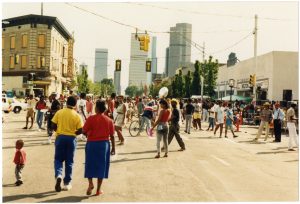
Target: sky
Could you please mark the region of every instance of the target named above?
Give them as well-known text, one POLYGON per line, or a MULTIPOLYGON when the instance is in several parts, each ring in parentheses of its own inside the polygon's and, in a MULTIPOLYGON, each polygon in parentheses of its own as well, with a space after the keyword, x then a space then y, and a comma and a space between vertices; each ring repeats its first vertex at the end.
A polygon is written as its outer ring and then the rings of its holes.
MULTIPOLYGON (((206 59, 211 55, 220 62, 226 63, 229 53, 234 51, 240 61, 250 58, 254 56, 254 38, 252 32, 254 28, 254 15, 258 14, 258 56, 273 51, 298 51, 298 2, 271 1, 265 2, 244 1, 240 2, 219 1, 209 2, 148 2, 138 1, 129 3, 123 2, 94 2, 90 3, 80 2, 68 2, 90 12, 85 12, 62 2, 44 2, 44 16, 56 16, 71 34, 74 30, 75 38, 74 56, 79 64, 84 63, 88 65, 90 78, 93 79, 93 70, 95 66, 95 48, 108 48, 108 76, 113 78, 116 59, 122 59, 122 77, 121 86, 124 91, 128 84, 131 33, 135 32, 135 27, 139 28, 141 33, 147 30, 150 36, 157 36, 158 73, 162 73, 165 68, 166 49, 169 44, 169 33, 151 33, 150 31, 166 32, 177 23, 192 23, 192 41, 202 46, 205 42, 206 59), (97 15, 114 20, 133 27, 124 26, 102 18, 97 15)), ((41 3, 2 3, 2 19, 24 15, 41 13, 41 3)), ((202 52, 192 46, 191 61, 202 60, 202 52)))

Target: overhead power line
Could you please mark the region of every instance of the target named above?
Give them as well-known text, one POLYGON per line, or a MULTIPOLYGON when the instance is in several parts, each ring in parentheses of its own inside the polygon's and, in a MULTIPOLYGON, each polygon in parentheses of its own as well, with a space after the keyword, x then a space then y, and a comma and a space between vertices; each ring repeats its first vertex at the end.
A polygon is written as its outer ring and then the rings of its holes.
POLYGON ((180 33, 198 33, 207 34, 225 32, 239 32, 248 31, 251 29, 245 29, 235 30, 233 29, 223 30, 205 31, 201 32, 183 31, 154 31, 150 29, 144 29, 137 27, 139 26, 134 26, 129 24, 118 21, 105 16, 99 14, 79 6, 74 5, 70 3, 64 3, 71 7, 73 7, 84 12, 88 13, 101 18, 108 21, 115 23, 119 25, 131 28, 136 29, 139 31, 143 31, 144 32, 146 31, 150 33, 157 34, 161 34, 180 33))
MULTIPOLYGON (((189 10, 183 9, 177 9, 165 7, 153 5, 140 3, 129 2, 125 2, 125 3, 130 4, 155 8, 172 11, 182 12, 185 13, 203 15, 215 16, 224 17, 230 17, 242 19, 253 19, 253 16, 249 16, 235 15, 230 14, 212 13, 202 12, 189 10)), ((265 17, 261 17, 259 18, 263 20, 278 21, 297 21, 297 19, 287 19, 273 18, 265 17)))
POLYGON ((250 33, 238 41, 232 45, 223 49, 215 51, 209 54, 211 55, 225 51, 233 47, 234 47, 246 39, 252 35, 254 34, 252 32, 250 33))

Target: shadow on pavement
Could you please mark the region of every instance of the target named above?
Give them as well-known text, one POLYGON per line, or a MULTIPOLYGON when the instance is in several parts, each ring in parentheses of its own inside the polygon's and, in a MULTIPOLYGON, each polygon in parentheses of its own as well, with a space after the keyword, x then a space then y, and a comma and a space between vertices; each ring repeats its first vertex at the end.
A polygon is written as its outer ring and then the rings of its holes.
POLYGON ((146 160, 151 160, 155 159, 154 156, 150 158, 143 158, 129 159, 124 158, 119 160, 114 160, 109 163, 114 163, 127 162, 131 161, 146 160))
POLYGON ((293 160, 283 161, 286 162, 298 162, 300 160, 295 159, 297 160, 293 160))
POLYGON ((49 191, 47 192, 39 193, 35 194, 21 195, 15 195, 7 196, 3 196, 3 202, 9 202, 18 200, 26 198, 32 198, 39 199, 50 196, 55 195, 58 193, 54 191, 49 191))
POLYGON ((266 142, 262 142, 250 140, 248 141, 238 141, 238 143, 242 143, 255 144, 266 144, 266 142))
POLYGON ((16 137, 4 137, 1 139, 17 139, 15 140, 20 139, 24 139, 28 138, 29 139, 40 138, 38 137, 42 138, 46 138, 48 136, 44 135, 46 136, 42 135, 44 136, 37 136, 33 135, 31 136, 25 135, 27 136, 19 135, 16 137))
POLYGON ((52 202, 58 203, 63 202, 83 202, 81 201, 90 197, 88 196, 68 196, 66 197, 65 197, 53 199, 43 201, 40 203, 51 203, 49 202, 53 203, 52 202))
POLYGON ((5 184, 1 186, 5 187, 16 187, 16 185, 14 184, 5 184))
MULTIPOLYGON (((45 142, 47 140, 44 140, 42 141, 38 143, 32 143, 26 144, 26 140, 25 143, 24 147, 26 147, 24 148, 29 147, 42 146, 46 144, 43 144, 43 141, 45 142)), ((16 147, 14 146, 6 146, 2 147, 2 149, 13 149, 16 147)))
POLYGON ((290 153, 292 152, 284 151, 275 151, 271 152, 258 152, 255 154, 271 154, 284 153, 290 153))
POLYGON ((189 139, 222 139, 217 136, 216 137, 212 136, 213 137, 189 137, 189 139))

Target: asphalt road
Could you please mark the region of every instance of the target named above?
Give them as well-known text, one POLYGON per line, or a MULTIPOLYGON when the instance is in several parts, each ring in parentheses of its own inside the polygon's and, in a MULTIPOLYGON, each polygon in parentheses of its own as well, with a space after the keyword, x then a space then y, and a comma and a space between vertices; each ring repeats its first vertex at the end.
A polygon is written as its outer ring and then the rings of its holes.
MULTIPOLYGON (((124 131, 126 142, 124 146, 117 146, 116 155, 112 157, 109 179, 103 182, 103 188, 104 194, 100 196, 85 196, 88 183, 84 176, 85 142, 78 142, 73 173, 72 190, 58 193, 54 191, 55 180, 54 175, 54 145, 42 145, 47 139, 46 132, 38 132, 36 123, 33 130, 23 130, 25 123, 25 111, 20 114, 5 114, 5 123, 3 123, 3 135, 2 139, 3 149, 3 202, 160 202, 186 202, 243 201, 298 201, 298 182, 298 151, 294 152, 287 151, 288 137, 284 136, 281 143, 271 143, 273 137, 266 142, 262 141, 258 143, 249 142, 255 137, 258 128, 250 127, 242 127, 238 138, 233 139, 231 133, 228 134, 229 138, 210 138, 214 133, 205 131, 192 131, 192 135, 182 134, 187 150, 183 152, 178 152, 179 147, 175 138, 169 147, 170 152, 168 158, 153 159, 156 154, 156 138, 151 139, 145 135, 137 137, 130 137, 127 130, 124 131), (25 142, 25 150, 27 154, 27 163, 23 171, 24 183, 21 187, 15 187, 14 167, 13 160, 15 149, 15 141, 21 137, 25 142)), ((208 124, 202 123, 205 130, 208 124)))

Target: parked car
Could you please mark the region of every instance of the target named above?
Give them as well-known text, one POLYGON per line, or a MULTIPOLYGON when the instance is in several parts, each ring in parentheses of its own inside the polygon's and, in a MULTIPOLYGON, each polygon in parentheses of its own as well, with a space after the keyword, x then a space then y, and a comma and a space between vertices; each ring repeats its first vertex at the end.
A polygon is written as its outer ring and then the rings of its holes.
POLYGON ((2 110, 6 113, 10 113, 8 112, 13 111, 15 113, 20 113, 21 110, 26 110, 28 105, 26 104, 28 103, 25 103, 21 102, 14 98, 10 98, 4 97, 2 99, 3 105, 2 110))
POLYGON ((7 98, 2 96, 2 111, 5 113, 9 113, 11 111, 11 107, 9 103, 8 102, 7 98))

